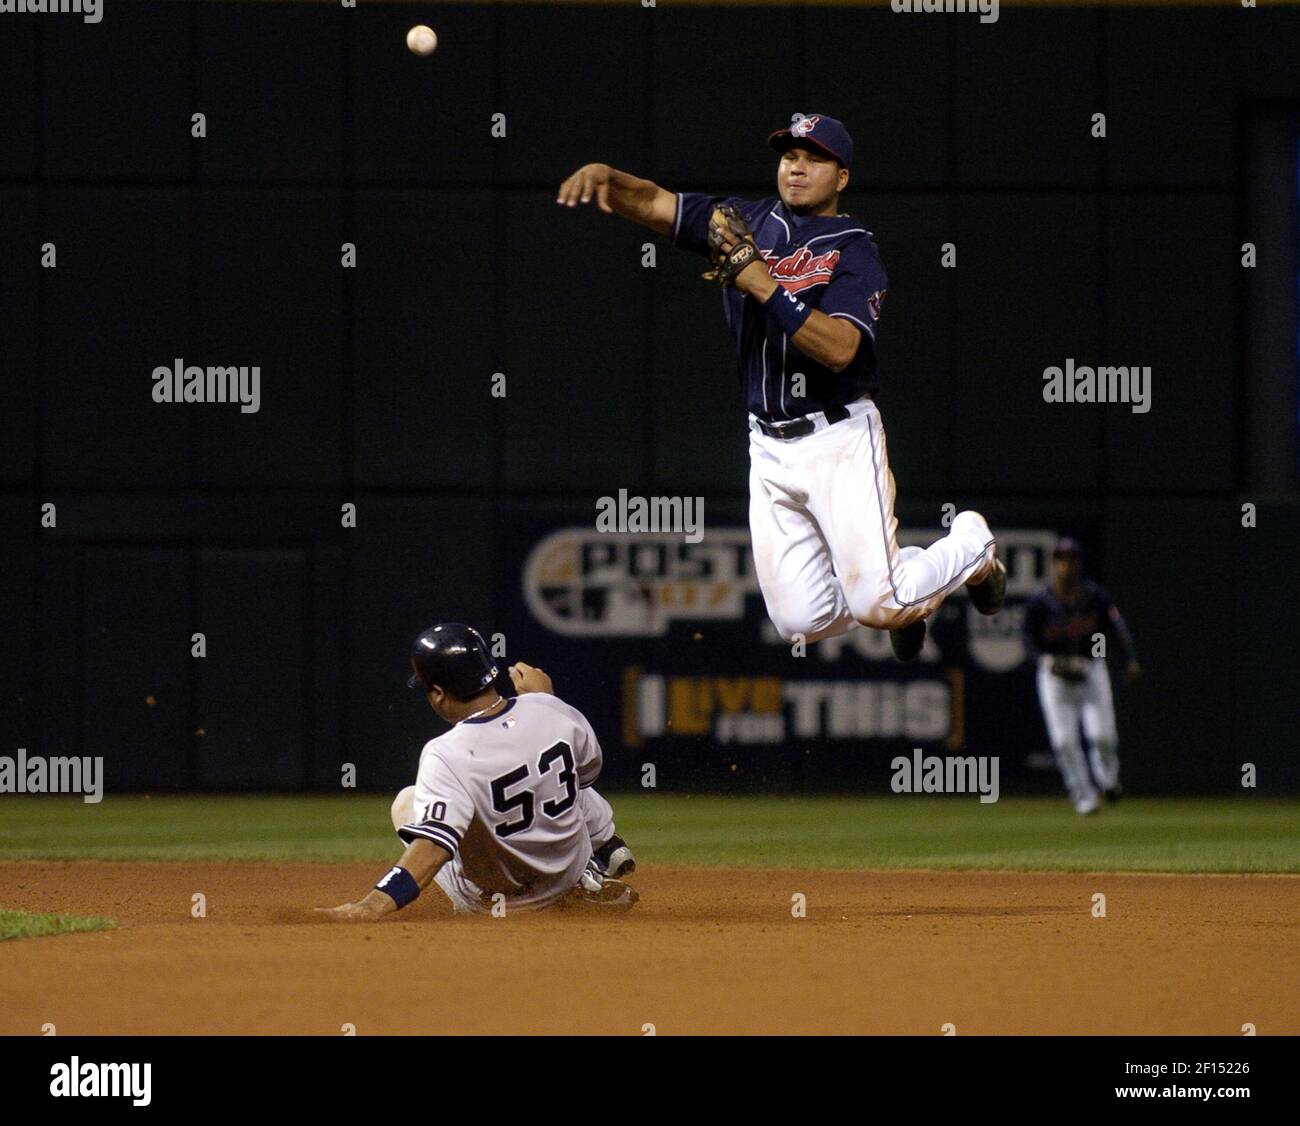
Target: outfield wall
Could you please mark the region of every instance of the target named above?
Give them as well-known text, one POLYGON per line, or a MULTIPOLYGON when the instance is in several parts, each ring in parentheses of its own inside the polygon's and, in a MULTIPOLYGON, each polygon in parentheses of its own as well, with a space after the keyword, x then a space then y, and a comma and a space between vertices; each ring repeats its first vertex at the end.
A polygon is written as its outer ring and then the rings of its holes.
MULTIPOLYGON (((439 617, 530 636, 525 601, 504 563, 521 545, 501 514, 521 510, 534 524, 593 519, 595 499, 618 491, 706 497, 707 524, 744 526, 745 438, 727 337, 697 261, 596 212, 556 214, 553 188, 577 163, 600 158, 677 187, 759 196, 770 191, 772 157, 762 139, 795 109, 836 112, 852 126, 862 155, 843 205, 873 229, 892 278, 881 338, 884 413, 904 526, 935 528, 945 504, 979 506, 997 528, 1072 531, 1131 622, 1148 675, 1118 702, 1128 782, 1138 790, 1231 792, 1243 761, 1258 764, 1260 788, 1300 790, 1300 600, 1296 596, 1294 153, 1260 166, 1254 146, 1300 104, 1300 9, 1004 10, 998 23, 849 9, 439 6, 440 52, 417 60, 401 45, 411 6, 118 2, 101 22, 8 18, 0 55, 11 93, 0 104, 0 295, 3 299, 0 471, 5 644, 0 653, 0 748, 103 755, 118 789, 334 787, 342 761, 359 763, 361 785, 389 788, 405 780, 433 721, 401 688, 410 637, 439 617), (1153 409, 1044 404, 1041 372, 1066 360, 1151 366, 1153 409), (260 366, 260 408, 154 403, 150 372, 175 361, 260 366), (723 106, 699 78, 703 42, 712 72, 762 76, 754 91, 723 106), (1258 243, 1259 269, 1241 268, 1244 241, 1258 243), (1107 113, 1107 139, 1088 135, 1093 112, 1107 113), (1258 505, 1256 528, 1242 528, 1244 502, 1258 505), (340 266, 343 243, 356 244, 356 268, 340 266), (957 269, 943 268, 939 247, 957 247, 957 269), (341 527, 342 505, 357 505, 356 528, 341 527), (488 133, 496 112, 507 114, 505 138, 488 133), (489 394, 494 373, 506 375, 506 398, 489 394)), ((607 703, 623 691, 618 669, 555 650, 508 653, 549 664, 565 694, 623 728, 607 703)), ((875 785, 858 758, 817 753, 825 771, 773 770, 765 786, 875 785)), ((736 785, 725 765, 684 748, 669 767, 682 784, 736 785)), ((1021 696, 1010 754, 1043 749, 1032 699, 1021 696)), ((744 662, 726 645, 707 658, 721 676, 744 662)), ((639 759, 612 754, 611 777, 630 783, 639 759)))

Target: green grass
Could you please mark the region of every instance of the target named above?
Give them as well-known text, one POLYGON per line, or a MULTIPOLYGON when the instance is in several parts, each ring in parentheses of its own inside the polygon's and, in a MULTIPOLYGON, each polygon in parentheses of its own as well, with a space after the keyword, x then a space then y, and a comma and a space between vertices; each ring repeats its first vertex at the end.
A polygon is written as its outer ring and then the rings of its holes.
POLYGON ((113 929, 116 925, 112 919, 94 917, 40 914, 0 908, 0 942, 9 939, 39 937, 64 933, 85 932, 113 929))
MULTIPOLYGON (((974 798, 933 798, 902 796, 783 798, 638 794, 612 796, 619 830, 644 863, 762 867, 900 868, 1179 872, 1300 872, 1300 801, 1257 797, 1198 799, 1127 799, 1091 818, 1077 817, 1063 798, 1008 798, 983 806, 974 798)), ((389 797, 363 794, 303 797, 113 797, 95 805, 71 799, 6 795, 0 802, 0 859, 227 860, 392 861, 400 847, 389 827, 389 797)))

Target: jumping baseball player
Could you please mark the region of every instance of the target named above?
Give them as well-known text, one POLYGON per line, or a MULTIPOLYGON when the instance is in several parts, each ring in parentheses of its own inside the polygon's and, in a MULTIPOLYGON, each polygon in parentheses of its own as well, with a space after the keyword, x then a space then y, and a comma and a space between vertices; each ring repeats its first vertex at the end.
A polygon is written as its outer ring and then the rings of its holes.
POLYGON ((401 858, 361 901, 318 910, 333 919, 375 919, 408 905, 434 880, 459 912, 491 912, 498 903, 510 910, 541 908, 561 903, 627 909, 637 902, 637 891, 617 878, 635 869, 632 853, 615 833, 611 805, 591 787, 601 771, 602 749, 586 717, 551 694, 551 680, 543 671, 519 662, 508 670, 519 695, 504 697, 493 684, 499 673, 480 634, 460 623, 442 623, 421 633, 413 645, 411 686, 424 691, 433 710, 453 727, 423 747, 416 782, 399 793, 392 806, 393 827, 407 847, 401 858))
POLYGON ((1038 661, 1037 688, 1047 730, 1070 799, 1079 814, 1090 815, 1098 810, 1098 789, 1113 803, 1121 794, 1116 726, 1111 687, 1102 638, 1117 645, 1125 665, 1126 682, 1131 683, 1141 674, 1128 628, 1110 596, 1098 585, 1082 578, 1081 550, 1075 539, 1061 538, 1054 551, 1052 581, 1027 604, 1023 627, 1027 651, 1038 661), (1088 741, 1091 775, 1080 738, 1080 725, 1088 741))
POLYGON ((889 630, 897 659, 912 660, 920 653, 926 636, 925 619, 964 583, 978 611, 994 615, 1004 603, 1007 576, 984 516, 969 510, 956 514, 948 534, 927 549, 897 546, 894 490, 881 415, 874 401, 878 388, 876 341, 887 279, 876 245, 860 221, 838 210, 839 196, 849 182, 854 146, 843 124, 823 114, 795 115, 790 126, 770 134, 769 144, 780 153, 776 179, 779 197, 752 201, 688 192, 675 193, 601 163, 584 165, 562 183, 556 202, 570 207, 589 202, 670 237, 677 246, 708 254, 714 267, 703 276, 721 284, 725 317, 738 354, 750 430, 750 525, 756 569, 769 617, 785 640, 819 641, 862 625, 889 630))

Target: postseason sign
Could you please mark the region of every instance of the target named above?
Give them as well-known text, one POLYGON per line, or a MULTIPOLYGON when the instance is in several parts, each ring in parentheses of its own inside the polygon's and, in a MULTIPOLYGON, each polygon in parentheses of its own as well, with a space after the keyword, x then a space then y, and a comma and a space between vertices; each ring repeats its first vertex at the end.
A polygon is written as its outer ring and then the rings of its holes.
MULTIPOLYGON (((497 626, 507 640, 506 658, 536 662, 555 675, 558 691, 589 715, 607 750, 606 774, 628 783, 635 781, 634 762, 678 760, 696 775, 745 773, 860 785, 870 778, 885 780, 889 758, 904 747, 997 754, 1009 746, 1032 750, 1045 742, 1020 634, 1024 602, 1046 580, 1055 531, 999 531, 999 553, 1008 568, 1008 606, 995 618, 984 618, 959 591, 930 620, 930 636, 919 660, 906 666, 894 661, 887 633, 863 628, 806 646, 782 640, 768 621, 756 576, 746 526, 710 526, 697 543, 672 532, 603 532, 590 525, 550 524, 522 512, 508 515, 501 590, 521 589, 522 599, 508 601, 497 626)), ((941 529, 922 529, 900 538, 900 545, 929 543, 943 534, 941 529)))

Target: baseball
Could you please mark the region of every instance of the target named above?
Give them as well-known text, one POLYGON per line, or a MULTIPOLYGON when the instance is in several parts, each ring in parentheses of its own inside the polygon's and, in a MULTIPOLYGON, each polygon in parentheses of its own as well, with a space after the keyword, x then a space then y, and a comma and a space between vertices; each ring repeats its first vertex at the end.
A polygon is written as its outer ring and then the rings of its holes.
POLYGON ((416 25, 409 30, 406 37, 406 43, 410 51, 421 56, 427 56, 433 53, 437 45, 437 37, 435 32, 429 27, 425 25, 416 25))

